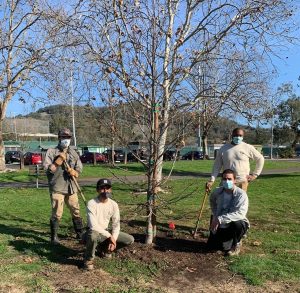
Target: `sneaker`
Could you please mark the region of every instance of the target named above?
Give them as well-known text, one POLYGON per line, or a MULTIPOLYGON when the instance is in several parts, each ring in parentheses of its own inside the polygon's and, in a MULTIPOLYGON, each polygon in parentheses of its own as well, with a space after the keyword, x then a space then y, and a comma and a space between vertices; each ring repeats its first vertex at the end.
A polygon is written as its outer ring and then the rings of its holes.
POLYGON ((234 247, 233 247, 228 251, 224 254, 227 256, 238 256, 240 252, 240 250, 241 244, 239 243, 234 247))
POLYGON ((112 253, 104 252, 102 254, 103 259, 104 258, 108 258, 108 259, 112 258, 112 253))
POLYGON ((90 261, 84 261, 84 266, 82 267, 86 270, 90 271, 94 270, 94 267, 93 260, 88 260, 90 261))

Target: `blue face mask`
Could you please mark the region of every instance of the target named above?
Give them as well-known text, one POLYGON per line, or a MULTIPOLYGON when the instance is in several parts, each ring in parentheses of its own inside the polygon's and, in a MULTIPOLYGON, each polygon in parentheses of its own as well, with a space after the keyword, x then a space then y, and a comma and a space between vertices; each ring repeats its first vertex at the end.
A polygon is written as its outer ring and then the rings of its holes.
POLYGON ((223 180, 222 183, 224 188, 227 189, 233 189, 233 181, 231 180, 223 180))
POLYGON ((236 145, 240 144, 243 140, 243 137, 239 136, 235 137, 233 137, 232 140, 232 142, 236 145))

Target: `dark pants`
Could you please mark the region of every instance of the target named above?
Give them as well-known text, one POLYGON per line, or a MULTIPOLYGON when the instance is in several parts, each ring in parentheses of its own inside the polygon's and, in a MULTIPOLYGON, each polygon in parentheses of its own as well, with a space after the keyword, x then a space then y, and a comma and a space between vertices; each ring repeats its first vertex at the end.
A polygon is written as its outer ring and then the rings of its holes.
POLYGON ((230 222, 228 227, 224 228, 218 228, 216 232, 217 233, 213 233, 211 231, 207 242, 207 244, 208 248, 214 250, 220 250, 227 251, 236 246, 240 241, 245 233, 247 232, 248 228, 248 223, 247 223, 241 219, 240 221, 230 222))

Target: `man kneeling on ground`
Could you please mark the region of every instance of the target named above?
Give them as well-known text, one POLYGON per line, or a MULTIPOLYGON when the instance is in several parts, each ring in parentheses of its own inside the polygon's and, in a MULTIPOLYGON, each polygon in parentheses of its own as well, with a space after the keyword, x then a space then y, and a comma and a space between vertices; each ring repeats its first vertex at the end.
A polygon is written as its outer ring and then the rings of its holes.
POLYGON ((123 246, 132 244, 134 240, 133 236, 123 232, 120 232, 120 214, 118 205, 115 201, 111 199, 112 191, 112 185, 110 179, 101 179, 97 182, 96 191, 97 189, 98 196, 87 203, 87 215, 88 229, 86 233, 86 249, 84 263, 84 268, 88 270, 94 270, 93 262, 97 245, 101 243, 102 253, 104 257, 111 257, 111 253, 116 249, 117 243, 123 245, 123 246), (111 231, 108 231, 108 226, 111 218, 112 222, 112 227, 111 231))
POLYGON ((209 249, 218 250, 224 250, 225 255, 232 256, 240 254, 241 240, 249 227, 249 222, 246 216, 248 209, 248 197, 245 191, 235 185, 235 181, 236 179, 234 171, 227 169, 222 172, 222 186, 215 189, 210 196, 210 204, 212 212, 212 218, 210 228, 210 235, 207 243, 209 249))

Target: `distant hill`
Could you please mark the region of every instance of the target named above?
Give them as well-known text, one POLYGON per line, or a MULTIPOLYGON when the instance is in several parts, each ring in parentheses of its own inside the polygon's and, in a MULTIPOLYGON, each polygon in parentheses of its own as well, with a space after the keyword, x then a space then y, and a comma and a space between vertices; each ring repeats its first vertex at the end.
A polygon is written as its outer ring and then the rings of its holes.
MULTIPOLYGON (((142 130, 147 131, 148 123, 146 114, 140 119, 145 119, 142 126, 137 125, 132 113, 132 108, 127 105, 124 105, 112 108, 104 107, 78 106, 74 107, 76 131, 77 144, 90 144, 109 145, 111 141, 112 126, 111 121, 113 116, 116 122, 113 126, 118 131, 127 137, 129 141, 140 140, 144 138, 142 130)), ((209 132, 209 143, 221 143, 229 139, 233 128, 238 127, 242 127, 246 129, 246 135, 245 139, 248 143, 255 144, 267 144, 270 140, 270 129, 257 129, 246 126, 240 125, 229 119, 221 117, 216 122, 209 132)), ((34 118, 49 121, 49 128, 51 133, 57 133, 60 128, 65 127, 72 129, 72 110, 70 106, 62 105, 55 105, 42 108, 25 116, 18 115, 18 118, 34 118)), ((186 144, 195 144, 198 131, 195 125, 191 124, 184 131, 186 144)), ((173 132, 181 127, 182 121, 175 120, 168 134, 172 137, 173 132)), ((116 139, 115 145, 123 144, 116 139)))

